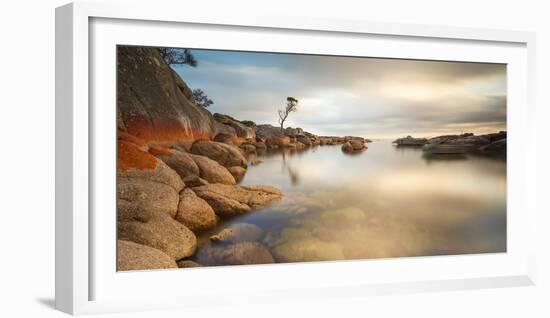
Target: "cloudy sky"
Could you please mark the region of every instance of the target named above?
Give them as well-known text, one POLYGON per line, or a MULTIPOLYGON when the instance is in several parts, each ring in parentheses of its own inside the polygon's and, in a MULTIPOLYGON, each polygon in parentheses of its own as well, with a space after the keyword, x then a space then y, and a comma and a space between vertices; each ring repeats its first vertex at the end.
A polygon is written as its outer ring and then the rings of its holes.
POLYGON ((408 135, 422 137, 465 132, 483 133, 504 130, 506 125, 506 66, 501 64, 489 64, 344 57, 201 50, 191 50, 198 62, 198 67, 193 68, 186 65, 173 67, 192 89, 201 88, 215 103, 208 110, 230 115, 238 119, 277 125, 277 110, 283 107, 288 95, 299 99, 298 111, 290 115, 284 126, 300 127, 319 135, 353 135, 371 138, 392 138, 408 135))

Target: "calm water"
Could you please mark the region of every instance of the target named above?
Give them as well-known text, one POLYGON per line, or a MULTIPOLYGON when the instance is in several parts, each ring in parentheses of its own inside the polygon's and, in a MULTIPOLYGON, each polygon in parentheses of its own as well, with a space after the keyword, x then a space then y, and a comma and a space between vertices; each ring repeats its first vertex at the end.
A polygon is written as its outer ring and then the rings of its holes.
POLYGON ((261 227, 265 234, 258 240, 269 249, 277 262, 309 261, 475 253, 504 252, 506 248, 506 164, 504 160, 472 156, 425 157, 420 149, 395 147, 389 142, 368 143, 369 149, 359 155, 345 155, 338 146, 323 146, 301 151, 275 151, 258 155, 259 164, 250 166, 242 184, 268 184, 280 188, 284 194, 283 200, 266 208, 227 221, 218 228, 203 235, 201 241, 206 244, 208 235, 234 223, 250 223, 261 227))

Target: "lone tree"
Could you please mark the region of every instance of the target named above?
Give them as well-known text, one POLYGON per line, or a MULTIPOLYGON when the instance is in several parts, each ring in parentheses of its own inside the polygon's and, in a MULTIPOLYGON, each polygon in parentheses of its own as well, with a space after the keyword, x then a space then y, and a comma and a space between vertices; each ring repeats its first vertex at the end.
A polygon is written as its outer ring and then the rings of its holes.
POLYGON ((287 102, 285 108, 283 109, 278 110, 278 114, 279 118, 278 121, 280 125, 281 133, 283 133, 284 123, 291 112, 295 112, 297 109, 298 100, 296 98, 292 97, 287 97, 287 102))
POLYGON ((196 104, 203 107, 208 107, 215 103, 200 89, 194 89, 193 92, 193 94, 195 101, 196 104))
POLYGON ((158 48, 159 52, 164 60, 168 65, 176 65, 180 64, 181 65, 186 64, 190 66, 195 67, 199 64, 189 49, 171 48, 158 48))

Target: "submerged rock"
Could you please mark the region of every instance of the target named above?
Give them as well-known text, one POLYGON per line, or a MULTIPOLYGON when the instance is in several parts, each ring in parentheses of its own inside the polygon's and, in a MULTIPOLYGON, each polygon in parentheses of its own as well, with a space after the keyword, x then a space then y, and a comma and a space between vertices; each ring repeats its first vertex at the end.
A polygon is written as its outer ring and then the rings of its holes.
POLYGON ((182 268, 191 268, 200 267, 202 266, 198 263, 190 260, 181 260, 177 262, 177 267, 182 268))
POLYGON ((230 227, 225 228, 218 233, 210 237, 210 240, 217 242, 229 242, 233 243, 244 242, 252 242, 259 241, 263 235, 263 230, 259 227, 253 224, 245 223, 237 223, 229 226, 230 227))
POLYGON ((336 243, 324 241, 317 238, 310 232, 308 230, 296 228, 287 228, 282 231, 278 240, 274 242, 273 247, 271 249, 274 259, 278 262, 292 262, 315 261, 338 260, 343 260, 345 257, 342 246, 336 243))
POLYGON ((273 255, 261 244, 256 242, 241 242, 239 243, 224 245, 208 245, 198 251, 197 258, 206 265, 236 265, 259 264, 265 264, 274 263, 273 255))
POLYGON ((158 269, 177 268, 176 262, 166 254, 159 250, 154 248, 133 242, 124 240, 117 240, 117 271, 143 270, 152 269, 158 269))

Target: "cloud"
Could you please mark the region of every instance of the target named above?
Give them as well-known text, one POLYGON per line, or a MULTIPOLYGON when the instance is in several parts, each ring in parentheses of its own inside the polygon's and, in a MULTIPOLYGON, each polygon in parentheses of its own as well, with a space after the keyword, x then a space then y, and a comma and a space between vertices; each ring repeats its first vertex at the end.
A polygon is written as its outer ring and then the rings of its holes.
POLYGON ((277 109, 283 106, 287 95, 300 99, 298 112, 292 114, 287 121, 288 126, 301 127, 314 133, 325 135, 360 135, 368 137, 393 137, 403 135, 434 135, 440 133, 457 133, 468 130, 477 133, 506 129, 506 66, 499 64, 427 61, 281 54, 192 50, 199 61, 198 68, 180 67, 174 68, 192 88, 201 88, 215 101, 210 110, 261 123, 277 124, 277 109))

